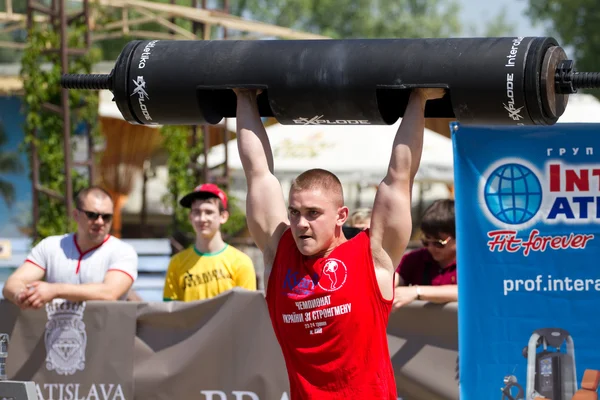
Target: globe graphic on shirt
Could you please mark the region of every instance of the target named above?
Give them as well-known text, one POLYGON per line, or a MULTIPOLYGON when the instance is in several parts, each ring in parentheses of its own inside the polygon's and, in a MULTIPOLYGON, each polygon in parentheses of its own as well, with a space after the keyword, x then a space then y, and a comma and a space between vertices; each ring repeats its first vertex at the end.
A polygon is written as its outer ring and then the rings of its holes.
POLYGON ((484 192, 484 196, 487 208, 495 218, 504 223, 514 225, 522 224, 531 220, 539 210, 542 202, 542 188, 539 180, 532 170, 522 165, 515 163, 508 163, 497 168, 491 173, 486 182, 484 192))

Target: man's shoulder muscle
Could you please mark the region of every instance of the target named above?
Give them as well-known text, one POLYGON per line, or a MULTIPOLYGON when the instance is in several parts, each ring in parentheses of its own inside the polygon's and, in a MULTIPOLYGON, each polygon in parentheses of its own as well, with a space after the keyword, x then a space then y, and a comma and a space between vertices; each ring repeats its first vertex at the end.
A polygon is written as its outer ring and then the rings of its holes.
MULTIPOLYGON (((291 232, 288 225, 281 232, 271 237, 271 241, 268 246, 266 246, 262 253, 263 254, 264 268, 265 289, 267 288, 270 277, 272 271, 275 266, 275 261, 278 254, 282 251, 286 251, 283 247, 289 245, 288 241, 291 239, 283 237, 287 236, 291 236, 291 232)), ((291 241, 295 244, 292 237, 291 241)))
POLYGON ((391 258, 381 245, 382 244, 371 240, 371 234, 370 230, 366 232, 368 238, 368 242, 370 249, 373 262, 375 268, 390 269, 394 269, 391 258))
POLYGON ((265 261, 265 264, 269 264, 272 265, 275 261, 277 254, 281 251, 282 247, 287 246, 290 239, 285 236, 291 236, 291 232, 288 225, 278 229, 270 238, 269 243, 263 251, 263 257, 265 261))

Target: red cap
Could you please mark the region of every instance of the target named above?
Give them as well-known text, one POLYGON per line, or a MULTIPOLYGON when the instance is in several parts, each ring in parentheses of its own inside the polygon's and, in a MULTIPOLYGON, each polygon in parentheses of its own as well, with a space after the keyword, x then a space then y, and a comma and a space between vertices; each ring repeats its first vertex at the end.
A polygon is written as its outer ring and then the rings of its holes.
POLYGON ((187 208, 191 208, 192 202, 197 199, 204 199, 208 198, 215 197, 220 199, 222 203, 224 208, 227 209, 227 197, 224 191, 221 190, 216 184, 206 183, 196 187, 192 192, 183 197, 180 201, 180 205, 187 208))

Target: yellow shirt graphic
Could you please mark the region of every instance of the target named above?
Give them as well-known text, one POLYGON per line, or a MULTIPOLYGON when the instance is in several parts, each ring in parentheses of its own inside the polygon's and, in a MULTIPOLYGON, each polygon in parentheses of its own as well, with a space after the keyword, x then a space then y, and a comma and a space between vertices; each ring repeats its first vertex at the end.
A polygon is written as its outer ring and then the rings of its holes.
POLYGON ((216 253, 201 253, 193 246, 173 256, 169 264, 163 295, 164 301, 191 301, 207 299, 214 297, 237 286, 251 290, 256 290, 256 275, 253 264, 249 256, 227 243, 224 249, 216 253))

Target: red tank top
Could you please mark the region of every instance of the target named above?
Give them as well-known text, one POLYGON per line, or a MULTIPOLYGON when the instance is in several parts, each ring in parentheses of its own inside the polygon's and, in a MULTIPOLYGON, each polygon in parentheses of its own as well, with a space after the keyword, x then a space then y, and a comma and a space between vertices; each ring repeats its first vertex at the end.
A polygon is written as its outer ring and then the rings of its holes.
POLYGON ((280 240, 268 283, 266 300, 274 330, 285 360, 291 389, 291 400, 347 399, 376 400, 397 400, 397 395, 394 374, 389 353, 386 330, 392 302, 382 298, 377 282, 371 252, 368 231, 364 231, 337 247, 328 257, 309 260, 300 253, 288 228, 280 240))

